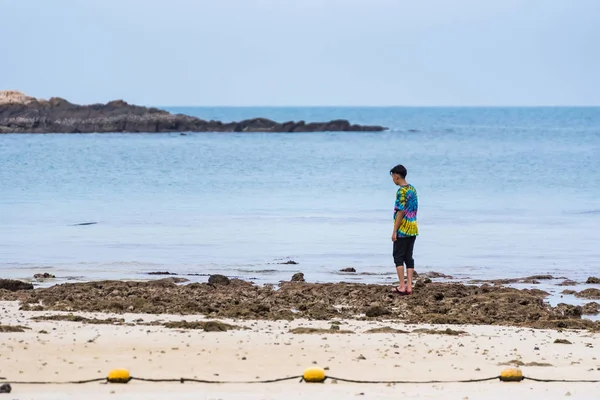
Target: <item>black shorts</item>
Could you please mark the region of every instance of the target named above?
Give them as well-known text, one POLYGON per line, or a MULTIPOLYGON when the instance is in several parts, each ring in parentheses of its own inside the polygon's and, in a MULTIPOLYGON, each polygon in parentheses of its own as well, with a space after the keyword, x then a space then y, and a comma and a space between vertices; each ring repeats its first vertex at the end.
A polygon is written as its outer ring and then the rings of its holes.
POLYGON ((414 268, 413 252, 416 236, 410 236, 408 237, 398 237, 396 241, 393 244, 393 256, 395 264, 398 267, 402 266, 406 263, 406 268, 414 268))

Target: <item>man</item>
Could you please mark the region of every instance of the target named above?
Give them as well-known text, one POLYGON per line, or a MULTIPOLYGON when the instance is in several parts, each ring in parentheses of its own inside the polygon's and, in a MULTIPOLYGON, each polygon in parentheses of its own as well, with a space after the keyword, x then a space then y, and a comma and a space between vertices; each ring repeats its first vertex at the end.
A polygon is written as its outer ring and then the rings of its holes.
POLYGON ((393 256, 399 280, 399 286, 393 288, 392 292, 402 295, 408 295, 412 294, 412 283, 414 268, 413 250, 416 238, 418 235, 417 214, 418 208, 418 198, 416 189, 406 181, 407 169, 402 165, 398 165, 390 170, 393 181, 399 188, 396 195, 394 210, 394 226, 392 235, 393 247, 393 256), (407 273, 407 280, 406 285, 404 279, 404 265, 406 265, 407 273))

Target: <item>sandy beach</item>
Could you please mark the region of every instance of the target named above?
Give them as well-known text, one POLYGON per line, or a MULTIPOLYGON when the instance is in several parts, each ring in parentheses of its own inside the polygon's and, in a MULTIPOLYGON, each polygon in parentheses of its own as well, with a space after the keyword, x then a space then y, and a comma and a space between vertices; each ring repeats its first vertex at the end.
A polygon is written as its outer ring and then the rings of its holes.
MULTIPOLYGON (((301 375, 306 368, 316 366, 325 368, 328 376, 350 379, 377 380, 455 380, 476 379, 499 375, 500 371, 508 366, 520 364, 525 376, 546 379, 600 379, 600 361, 596 350, 600 345, 600 334, 573 330, 548 330, 494 326, 407 324, 383 320, 367 321, 337 319, 333 322, 301 319, 284 321, 218 319, 237 328, 221 332, 206 332, 201 329, 168 328, 159 324, 182 321, 207 321, 199 315, 76 313, 49 311, 20 311, 17 301, 0 301, 1 325, 25 327, 24 332, 0 332, 0 375, 7 381, 62 381, 105 377, 111 369, 127 368, 135 378, 189 378, 234 381, 262 380, 301 375), (42 319, 73 315, 87 318, 89 323, 42 319), (298 328, 322 328, 325 333, 310 334, 296 333, 298 328), (409 333, 367 333, 374 329, 387 327, 409 333), (116 323, 101 323, 108 318, 114 318, 116 323), (464 332, 452 335, 442 334, 449 327, 451 333, 464 332), (554 343, 559 338, 572 344, 554 343)), ((294 380, 269 384, 237 384, 157 383, 133 381, 126 385, 94 383, 79 385, 32 385, 12 384, 11 399, 118 398, 158 399, 177 394, 177 398, 234 399, 317 398, 395 398, 399 397, 476 399, 515 396, 519 398, 594 398, 600 387, 599 383, 542 383, 527 381, 516 383, 492 382, 453 384, 364 384, 327 381, 322 384, 299 383, 294 380)))

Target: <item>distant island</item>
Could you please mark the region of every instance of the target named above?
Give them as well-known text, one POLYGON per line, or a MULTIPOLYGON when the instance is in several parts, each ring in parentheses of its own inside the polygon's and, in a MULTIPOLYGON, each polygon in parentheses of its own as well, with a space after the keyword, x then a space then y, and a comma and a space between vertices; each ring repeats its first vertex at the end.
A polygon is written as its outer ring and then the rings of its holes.
POLYGON ((304 121, 279 123, 265 118, 255 118, 238 122, 207 121, 196 117, 182 114, 173 114, 161 109, 131 105, 122 100, 115 100, 105 104, 75 105, 64 99, 55 97, 46 100, 34 98, 17 91, 0 91, 0 133, 113 133, 121 132, 132 133, 185 132, 311 132, 356 131, 374 132, 388 129, 381 126, 367 126, 350 124, 347 120, 334 120, 327 122, 304 123, 304 121))

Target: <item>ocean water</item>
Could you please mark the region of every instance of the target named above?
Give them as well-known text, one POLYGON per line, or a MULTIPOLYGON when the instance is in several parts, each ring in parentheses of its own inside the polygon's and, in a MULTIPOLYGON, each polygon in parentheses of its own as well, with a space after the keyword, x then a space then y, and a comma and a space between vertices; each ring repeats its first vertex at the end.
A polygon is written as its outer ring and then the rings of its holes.
POLYGON ((281 121, 293 120, 320 121, 343 117, 354 123, 385 125, 390 130, 377 133, 239 133, 139 134, 0 135, 0 276, 27 279, 39 271, 56 274, 59 282, 98 279, 146 279, 151 270, 187 274, 192 281, 206 281, 206 274, 221 273, 262 283, 286 280, 300 270, 308 281, 352 281, 390 283, 396 278, 391 255, 392 212, 396 188, 388 172, 398 162, 408 167, 408 181, 418 189, 420 234, 415 247, 416 270, 442 272, 463 279, 487 279, 547 274, 581 280, 600 273, 600 108, 171 108, 167 110, 227 121, 261 116, 281 121), (356 267, 358 274, 340 274, 340 268, 356 267), (280 264, 293 259, 298 265, 280 264), (97 224, 76 226, 89 221, 97 224))

